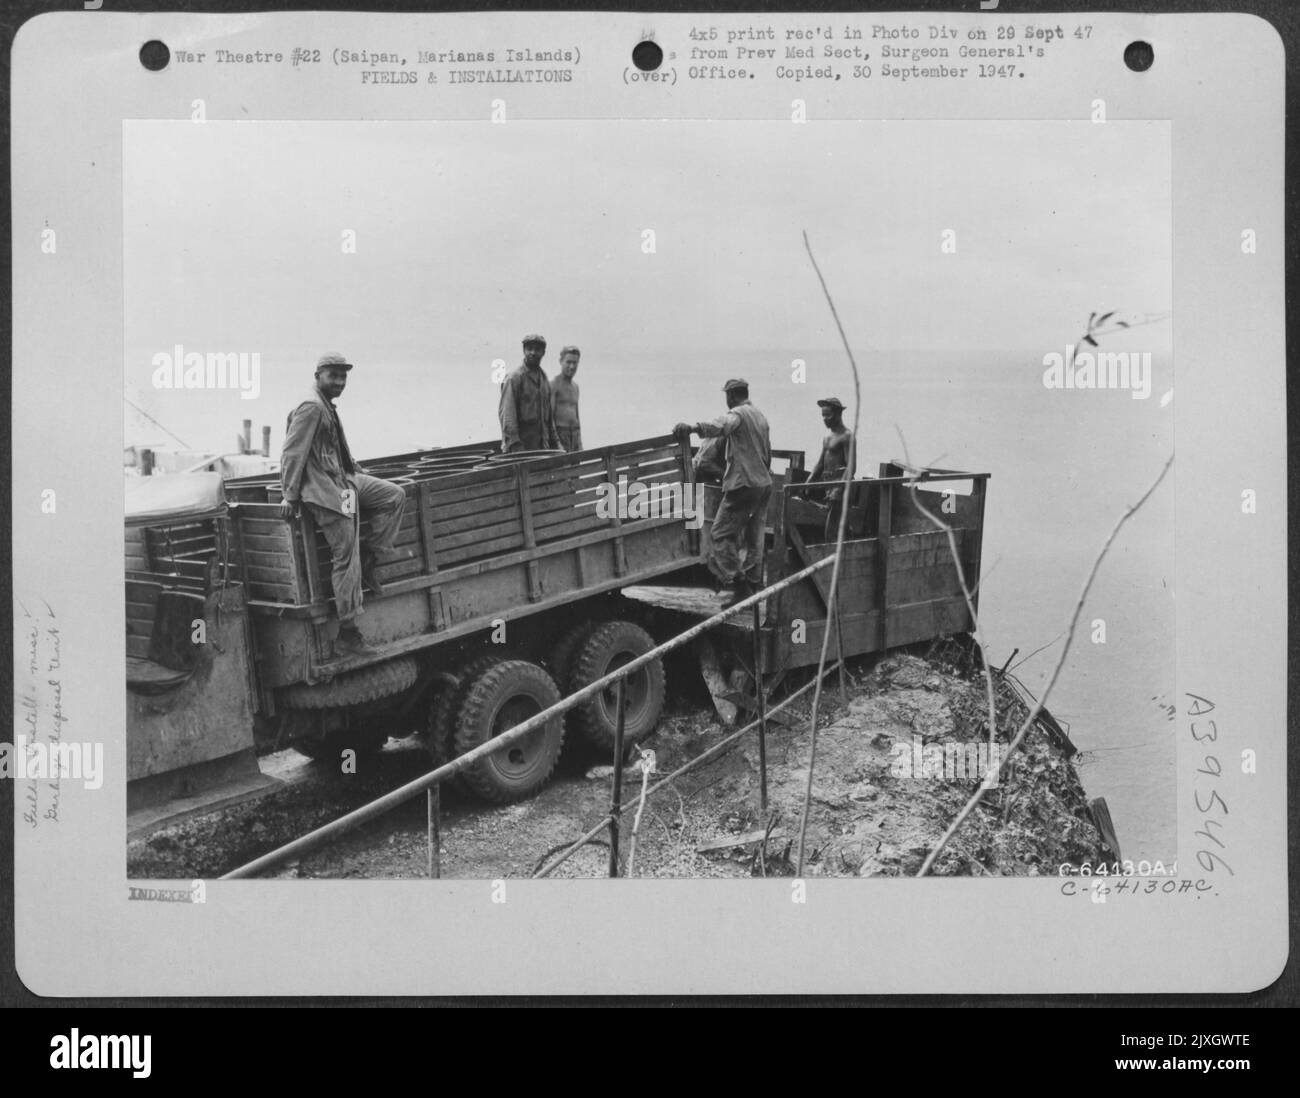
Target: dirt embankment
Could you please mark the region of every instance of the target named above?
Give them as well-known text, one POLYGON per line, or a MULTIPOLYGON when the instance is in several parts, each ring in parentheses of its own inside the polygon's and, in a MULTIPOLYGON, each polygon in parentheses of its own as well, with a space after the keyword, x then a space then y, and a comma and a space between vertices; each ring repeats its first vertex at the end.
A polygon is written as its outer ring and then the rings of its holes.
MULTIPOLYGON (((804 876, 911 876, 979 784, 988 759, 987 709, 983 687, 943 660, 896 655, 852 669, 844 703, 834 673, 824 687, 804 876)), ((791 874, 809 761, 808 694, 787 710, 788 722, 770 724, 767 743, 769 817, 760 814, 760 767, 756 732, 646 800, 632 860, 631 835, 642 784, 639 772, 625 771, 621 872, 648 877, 737 877, 791 874)), ((1105 852, 1075 769, 1058 746, 1036 727, 934 866, 935 875, 1054 875, 1062 862, 1098 861, 1105 852)), ((421 751, 386 750, 376 765, 361 775, 340 775, 313 763, 294 784, 260 800, 176 824, 128 845, 128 867, 131 877, 183 879, 216 876, 420 774, 426 767, 421 751)), ((600 821, 610 807, 609 762, 567 750, 555 780, 534 799, 502 808, 483 806, 449 789, 443 797, 441 868, 447 878, 525 877, 600 821)), ((327 878, 425 877, 428 857, 423 797, 275 872, 277 876, 327 878)), ((730 733, 709 712, 693 706, 670 711, 644 746, 656 752, 656 779, 702 753, 730 733)), ((608 833, 558 868, 553 876, 602 876, 608 872, 608 833)), ((1000 695, 998 740, 1004 746, 1026 712, 1013 695, 1000 695)))

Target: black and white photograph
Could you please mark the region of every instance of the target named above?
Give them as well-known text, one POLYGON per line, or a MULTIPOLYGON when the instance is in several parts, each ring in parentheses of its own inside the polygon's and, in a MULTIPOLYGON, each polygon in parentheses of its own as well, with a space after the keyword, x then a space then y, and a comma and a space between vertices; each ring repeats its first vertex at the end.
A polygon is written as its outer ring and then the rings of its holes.
POLYGON ((129 123, 124 127, 126 596, 131 877, 219 877, 261 857, 265 872, 300 877, 616 875, 704 877, 1038 875, 1129 860, 1176 873, 1172 733, 1172 496, 1157 483, 1173 455, 1170 164, 1164 123, 1160 122, 791 122, 129 123), (1117 519, 1144 500, 1115 538, 1081 607, 1078 590, 1117 519), (429 794, 381 800, 437 766, 452 766, 429 794), (344 837, 302 838, 350 812, 358 824, 344 837), (951 836, 946 829, 982 785, 981 803, 951 836))
POLYGON ((13 802, 15 962, 37 996, 1005 995, 1253 992, 1275 980, 1287 957, 1285 332, 1282 38, 1251 15, 1000 12, 996 6, 952 12, 464 12, 53 12, 22 24, 13 47, 13 741, 0 751, 13 802))

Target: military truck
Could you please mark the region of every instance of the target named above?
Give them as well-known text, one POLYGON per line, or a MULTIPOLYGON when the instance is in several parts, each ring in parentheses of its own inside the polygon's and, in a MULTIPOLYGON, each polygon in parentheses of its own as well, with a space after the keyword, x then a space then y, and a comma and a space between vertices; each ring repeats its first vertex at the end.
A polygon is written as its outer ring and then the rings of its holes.
MULTIPOLYGON (((406 453, 364 462, 367 472, 402 485, 408 499, 393 552, 380 567, 383 594, 366 596, 360 625, 374 651, 362 657, 335 655, 330 551, 308 514, 283 520, 276 476, 140 478, 127 496, 126 566, 129 810, 183 798, 214 782, 259 785, 258 754, 291 745, 318 759, 375 753, 391 735, 417 731, 436 764, 466 752, 652 649, 654 610, 689 605, 700 615, 719 609, 702 564, 718 489, 695 484, 689 444, 664 436, 572 453, 498 454, 496 442, 406 453)), ((968 584, 978 580, 986 475, 944 470, 912 471, 892 463, 852 485, 833 654, 855 655, 971 628, 947 539, 914 505, 910 481, 953 528, 968 584)), ((567 733, 605 751, 611 747, 617 715, 612 689, 463 773, 464 786, 487 801, 509 802, 535 793, 550 777, 567 733)), ((776 451, 765 565, 769 585, 833 551, 818 485, 808 483, 802 451, 776 451)), ((817 661, 822 633, 834 620, 827 608, 829 572, 824 570, 772 596, 759 626, 764 672, 774 675, 817 661)), ((625 718, 628 743, 653 731, 665 701, 664 667, 655 659, 627 681, 625 718)), ((753 620, 740 614, 718 633, 724 658, 745 665, 754 649, 753 620)))

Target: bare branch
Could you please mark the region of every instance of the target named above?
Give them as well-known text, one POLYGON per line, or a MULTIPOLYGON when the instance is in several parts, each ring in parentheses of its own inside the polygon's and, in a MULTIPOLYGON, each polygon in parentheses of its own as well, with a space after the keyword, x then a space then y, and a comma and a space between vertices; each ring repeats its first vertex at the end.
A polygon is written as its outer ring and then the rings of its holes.
POLYGON ((631 834, 629 855, 626 876, 631 877, 635 875, 635 864, 637 845, 647 795, 648 779, 655 766, 655 753, 647 749, 641 749, 639 763, 642 778, 640 795, 631 834))
POLYGON ((1034 656, 1042 652, 1053 645, 1065 635, 1064 628, 1058 635, 1020 659, 1007 670, 1013 671, 1034 656))
MULTIPOLYGON (((827 600, 827 622, 823 634, 816 683, 810 716, 810 739, 808 772, 801 815, 796 858, 796 876, 802 877, 807 826, 810 812, 817 743, 817 724, 823 679, 831 629, 831 619, 836 613, 839 576, 846 530, 852 477, 856 466, 856 454, 860 424, 861 393, 859 371, 837 311, 814 255, 805 229, 803 233, 804 244, 844 346, 851 367, 854 386, 854 416, 847 463, 844 472, 844 495, 840 502, 840 511, 832 570, 827 600)), ((838 657, 842 665, 844 656, 841 651, 838 657)))

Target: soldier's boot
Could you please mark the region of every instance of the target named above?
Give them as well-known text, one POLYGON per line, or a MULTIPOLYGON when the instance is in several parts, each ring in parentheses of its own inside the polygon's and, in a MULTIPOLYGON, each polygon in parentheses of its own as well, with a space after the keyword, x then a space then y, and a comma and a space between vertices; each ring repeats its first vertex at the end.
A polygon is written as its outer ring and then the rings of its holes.
POLYGON ((355 624, 346 624, 341 627, 338 634, 333 643, 333 651, 336 658, 367 656, 376 655, 376 650, 363 636, 355 624))

